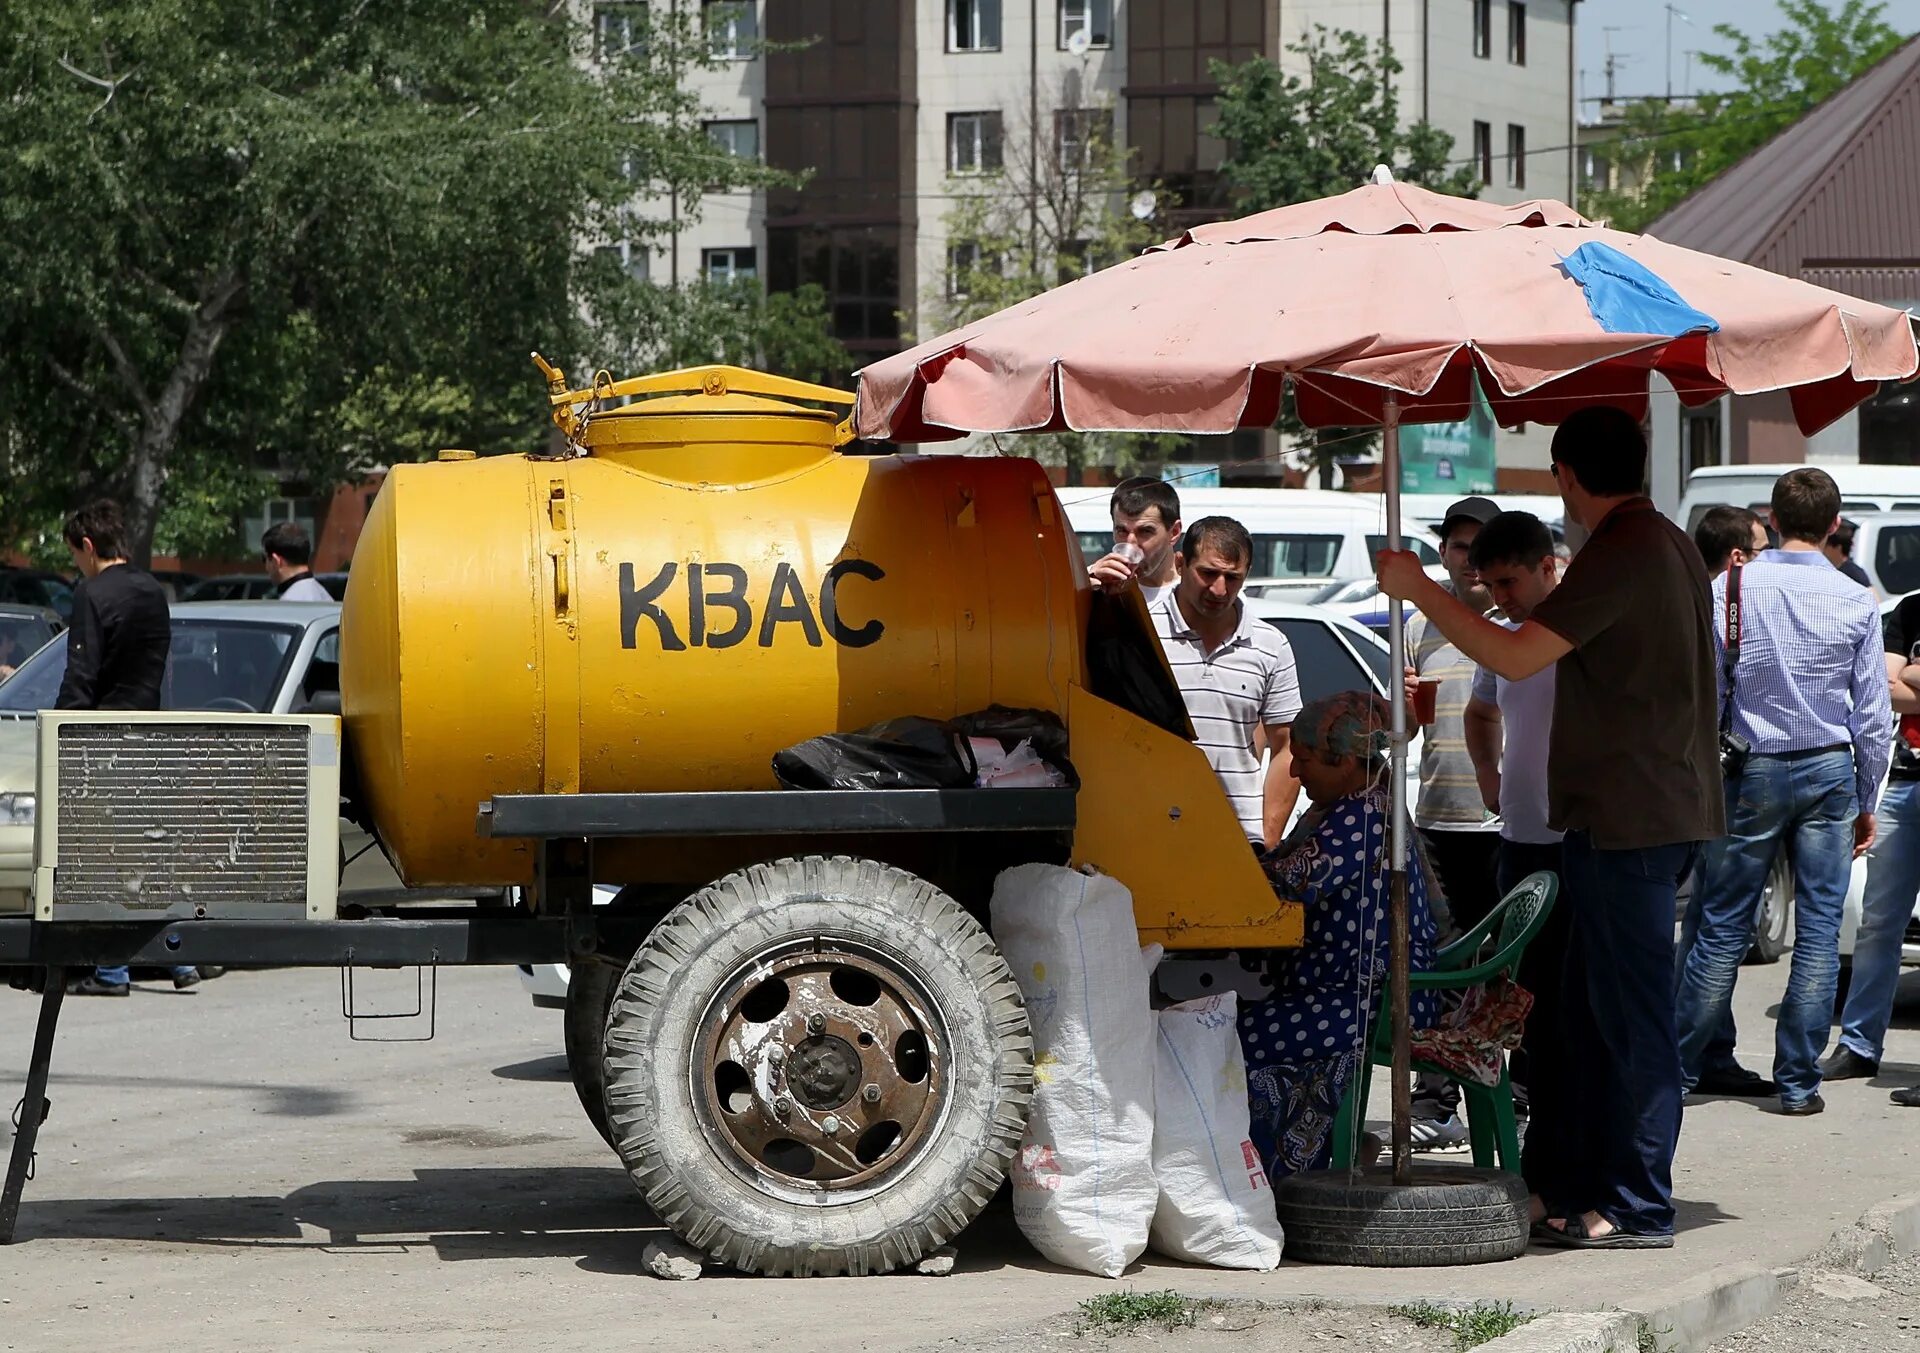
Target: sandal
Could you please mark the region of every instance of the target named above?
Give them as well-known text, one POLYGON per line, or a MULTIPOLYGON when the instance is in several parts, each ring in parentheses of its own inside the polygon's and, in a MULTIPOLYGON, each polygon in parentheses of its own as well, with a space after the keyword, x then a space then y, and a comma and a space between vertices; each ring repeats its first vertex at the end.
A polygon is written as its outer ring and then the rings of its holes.
POLYGON ((1674 1242, 1672 1234, 1635 1234, 1618 1229, 1601 1236, 1589 1236, 1583 1216, 1558 1218, 1563 1224, 1559 1227, 1551 1226, 1551 1219, 1535 1224, 1530 1230, 1530 1239, 1554 1247, 1569 1249, 1612 1249, 1631 1250, 1672 1248, 1674 1242))

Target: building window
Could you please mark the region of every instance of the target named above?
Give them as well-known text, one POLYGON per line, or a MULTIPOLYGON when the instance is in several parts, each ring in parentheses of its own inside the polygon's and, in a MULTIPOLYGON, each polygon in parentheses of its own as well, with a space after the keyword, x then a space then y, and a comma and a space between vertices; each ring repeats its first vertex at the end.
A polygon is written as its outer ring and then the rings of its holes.
POLYGON ((1090 241, 1082 239, 1063 240, 1058 246, 1056 254, 1056 284, 1064 284, 1099 271, 1117 260, 1108 256, 1090 241))
POLYGON ((1507 6, 1509 27, 1508 38, 1508 59, 1511 64, 1522 66, 1527 65, 1526 50, 1526 4, 1518 0, 1510 0, 1507 6))
POLYGON ((759 159, 759 130, 757 120, 743 120, 711 121, 704 124, 709 139, 733 157, 745 159, 759 159))
POLYGON ((1112 142, 1112 113, 1109 108, 1059 110, 1055 112, 1056 147, 1057 163, 1063 173, 1078 173, 1086 171, 1112 142))
POLYGON ((899 237, 893 229, 845 227, 830 230, 769 227, 767 243, 767 282, 769 290, 782 293, 812 282, 827 292, 833 336, 862 351, 896 351, 900 334, 899 312, 902 307, 899 237))
POLYGON ((999 259, 995 255, 985 252, 979 243, 971 241, 951 243, 948 248, 947 271, 947 297, 953 300, 964 300, 969 298, 976 279, 983 275, 999 272, 999 259))
POLYGON ((646 3, 601 3, 594 6, 594 56, 598 62, 611 62, 644 55, 646 48, 646 3))
POLYGON ((1060 50, 1068 50, 1075 33, 1083 32, 1087 35, 1089 48, 1102 49, 1111 48, 1113 40, 1113 0, 1060 0, 1058 46, 1060 50))
POLYGON ((757 251, 751 246, 702 250, 702 273, 709 282, 724 284, 757 278, 757 251))
POLYGON ((1517 124, 1507 124, 1508 186, 1520 190, 1526 187, 1525 164, 1526 155, 1524 126, 1517 124))
POLYGON ((1612 188, 1612 166, 1603 151, 1590 147, 1582 151, 1582 187, 1598 191, 1606 191, 1612 188))
POLYGON ((621 241, 595 249, 595 256, 609 258, 616 262, 627 275, 638 281, 647 281, 650 274, 650 252, 645 246, 629 240, 621 241))
POLYGON ((703 26, 712 57, 722 60, 749 60, 756 56, 759 36, 756 8, 752 0, 705 0, 702 11, 703 26))
POLYGON ((1002 115, 998 110, 952 114, 948 118, 948 172, 952 174, 982 174, 999 172, 1002 167, 1002 115))
POLYGON ((1473 162, 1481 184, 1488 184, 1492 183, 1492 156, 1491 123, 1475 120, 1473 124, 1473 162))
POLYGON ((1476 58, 1489 58, 1491 51, 1491 20, 1492 0, 1472 0, 1473 54, 1476 58))
POLYGON ((947 38, 949 51, 960 52, 998 51, 1001 47, 1001 0, 947 0, 947 38))

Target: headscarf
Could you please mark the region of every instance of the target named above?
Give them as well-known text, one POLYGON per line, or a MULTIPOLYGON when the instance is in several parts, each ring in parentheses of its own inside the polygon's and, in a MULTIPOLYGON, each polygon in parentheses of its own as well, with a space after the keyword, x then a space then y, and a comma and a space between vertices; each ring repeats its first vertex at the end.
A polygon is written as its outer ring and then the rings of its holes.
POLYGON ((1386 752, 1391 742, 1391 710, 1385 701, 1370 692, 1349 689, 1306 703, 1291 725, 1291 746, 1370 762, 1386 752))

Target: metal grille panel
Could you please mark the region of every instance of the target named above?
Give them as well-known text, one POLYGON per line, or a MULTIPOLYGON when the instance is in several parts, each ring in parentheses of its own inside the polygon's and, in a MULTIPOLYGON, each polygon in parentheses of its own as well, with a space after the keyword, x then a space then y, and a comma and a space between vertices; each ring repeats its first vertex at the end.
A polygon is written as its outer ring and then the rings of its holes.
POLYGON ((301 914, 307 883, 309 730, 303 726, 87 723, 64 726, 59 733, 58 865, 54 885, 54 909, 92 914, 213 916, 301 914))

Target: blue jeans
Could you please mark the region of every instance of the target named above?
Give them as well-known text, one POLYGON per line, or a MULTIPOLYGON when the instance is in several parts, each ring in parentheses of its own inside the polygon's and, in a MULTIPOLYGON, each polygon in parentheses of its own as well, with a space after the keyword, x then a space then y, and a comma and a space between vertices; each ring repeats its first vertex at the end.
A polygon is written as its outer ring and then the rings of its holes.
POLYGON ((1777 1018, 1774 1075, 1783 1104, 1802 1103, 1820 1087, 1817 1063, 1829 1036, 1838 972, 1838 937, 1852 861, 1853 822, 1858 814, 1852 753, 1844 749, 1752 756, 1741 778, 1728 784, 1729 835, 1707 845, 1700 880, 1700 928, 1682 971, 1677 1007, 1683 1073, 1687 1087, 1698 1082, 1706 1049, 1728 1008, 1737 968, 1751 943, 1755 908, 1780 846, 1789 846, 1794 863, 1794 919, 1796 935, 1787 989, 1777 1018))
POLYGON ((1840 1043, 1858 1055, 1877 1063, 1881 1058, 1901 965, 1903 941, 1920 889, 1920 781, 1891 780, 1881 797, 1878 815, 1878 838, 1868 854, 1868 872, 1852 963, 1852 979, 1842 1015, 1840 1043))
MULTIPOLYGON (((130 981, 129 969, 125 965, 112 967, 96 967, 94 974, 96 981, 110 985, 125 985, 130 981)), ((197 973, 197 969, 189 965, 175 965, 170 971, 177 978, 185 974, 197 973)))
POLYGON ((1553 1177, 1528 1178, 1551 1209, 1573 1215, 1593 1209, 1626 1233, 1672 1233, 1671 1169, 1681 1122, 1681 1089, 1673 1003, 1673 925, 1679 884, 1693 868, 1700 848, 1693 842, 1626 850, 1597 849, 1586 832, 1573 831, 1563 841, 1561 905, 1569 911, 1570 931, 1563 980, 1561 1020, 1565 1063, 1580 1072, 1569 1079, 1564 1121, 1545 1121, 1550 1106, 1536 1098, 1529 1135, 1550 1130, 1562 1148, 1552 1158, 1553 1177))
MULTIPOLYGON (((1735 1054, 1737 1032, 1730 1000, 1723 1017, 1709 1038, 1703 1053, 1701 1069, 1703 1074, 1736 1071, 1739 1067, 1735 1054)), ((1686 960, 1698 935, 1702 902, 1701 873, 1696 870, 1687 908, 1683 915, 1674 980, 1677 1003, 1686 960)))

